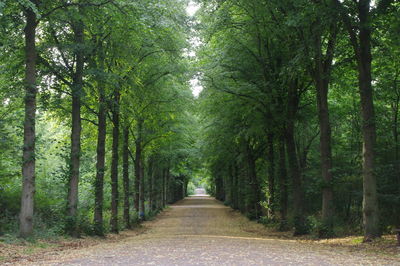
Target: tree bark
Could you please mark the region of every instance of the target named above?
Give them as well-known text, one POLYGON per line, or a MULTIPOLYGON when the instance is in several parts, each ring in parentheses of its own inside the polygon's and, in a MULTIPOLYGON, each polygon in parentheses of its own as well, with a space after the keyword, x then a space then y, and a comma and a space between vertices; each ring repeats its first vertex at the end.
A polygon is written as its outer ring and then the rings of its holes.
POLYGON ((285 137, 283 132, 279 140, 279 177, 280 199, 280 223, 279 230, 282 231, 286 231, 289 229, 288 224, 287 218, 288 202, 288 195, 287 172, 286 165, 285 142, 285 137))
POLYGON ((308 233, 305 227, 305 220, 303 208, 303 191, 302 184, 301 171, 298 163, 294 137, 294 127, 293 122, 288 122, 286 134, 286 146, 289 164, 290 174, 292 178, 293 188, 293 212, 294 216, 295 230, 294 235, 302 235, 308 233))
POLYGON ((234 161, 233 166, 233 191, 232 195, 233 203, 233 207, 234 209, 238 209, 239 207, 239 200, 241 199, 238 186, 239 180, 238 182, 239 176, 238 178, 239 172, 236 161, 234 161))
POLYGON ((274 155, 275 157, 274 150, 274 135, 275 134, 272 133, 268 134, 268 192, 269 194, 267 199, 268 209, 268 218, 271 219, 274 217, 275 205, 274 207, 275 201, 275 160, 274 155))
POLYGON ((68 196, 68 205, 67 210, 69 218, 69 223, 67 229, 71 235, 78 236, 77 219, 78 193, 78 189, 80 170, 81 140, 81 96, 83 88, 84 53, 82 49, 84 42, 84 26, 82 20, 73 22, 74 39, 77 46, 75 50, 76 60, 76 69, 73 77, 72 92, 72 119, 71 140, 70 163, 70 172, 68 196))
MULTIPOLYGON (((26 25, 24 29, 25 47, 25 97, 24 101, 25 107, 24 133, 22 173, 23 179, 22 186, 20 219, 19 236, 25 238, 31 236, 33 233, 34 197, 35 191, 35 134, 36 112, 36 96, 37 92, 36 83, 36 63, 37 59, 36 42, 35 44, 37 22, 36 15, 34 11, 29 8, 25 10, 26 21, 26 25)), ((32 0, 33 5, 37 3, 32 0)))
POLYGON ((113 130, 112 137, 113 135, 112 146, 112 151, 111 174, 111 217, 111 232, 116 233, 119 231, 118 224, 118 207, 119 203, 118 182, 118 171, 119 153, 118 155, 119 149, 119 134, 120 136, 119 127, 119 106, 120 94, 118 89, 115 89, 114 94, 113 110, 112 114, 113 126, 113 130))
POLYGON ((145 186, 144 169, 144 165, 143 152, 142 155, 140 159, 141 160, 140 167, 140 203, 139 205, 141 221, 146 219, 145 214, 145 186))
POLYGON ((154 186, 155 188, 154 179, 155 179, 154 176, 155 169, 154 164, 154 159, 152 156, 149 160, 148 172, 149 180, 149 205, 150 211, 154 211, 156 209, 154 205, 155 205, 155 197, 154 186))
POLYGON ((162 207, 163 209, 166 205, 166 197, 167 199, 166 193, 167 189, 166 188, 166 178, 168 169, 166 168, 161 172, 163 172, 162 175, 162 207))
POLYGON ((129 213, 130 208, 129 199, 130 195, 130 191, 129 170, 129 127, 125 125, 123 132, 123 140, 124 138, 123 145, 123 176, 124 198, 124 219, 126 228, 131 228, 130 219, 130 211, 129 213))
POLYGON ((295 142, 294 132, 295 128, 294 124, 295 118, 297 112, 299 101, 297 89, 295 84, 289 85, 288 97, 286 135, 286 148, 288 157, 290 176, 291 174, 293 185, 293 204, 294 224, 295 230, 294 235, 302 235, 308 233, 308 228, 306 227, 304 214, 303 199, 302 175, 298 160, 295 142))
POLYGON ((223 178, 219 175, 217 175, 213 178, 215 178, 215 191, 216 189, 215 195, 216 193, 215 198, 218 200, 224 202, 225 198, 224 191, 225 190, 223 178))
POLYGON ((362 128, 363 142, 363 162, 362 166, 363 180, 363 214, 364 236, 364 241, 369 241, 377 237, 380 237, 381 233, 379 226, 379 215, 377 195, 377 189, 375 171, 375 156, 376 134, 375 115, 373 99, 373 95, 371 71, 372 58, 371 51, 371 29, 372 31, 370 7, 371 5, 371 0, 360 0, 357 2, 358 30, 354 30, 348 10, 344 6, 339 0, 332 0, 342 11, 343 20, 349 34, 350 40, 353 47, 357 62, 358 72, 358 78, 361 107, 362 120, 363 124, 362 128))
POLYGON ((135 141, 136 152, 135 153, 135 201, 134 203, 135 209, 139 218, 141 218, 140 215, 140 187, 142 176, 141 166, 142 160, 141 161, 142 153, 142 142, 141 138, 142 130, 142 122, 143 121, 139 120, 137 126, 137 133, 138 131, 137 137, 135 141))
POLYGON ((102 236, 104 235, 103 220, 103 202, 104 194, 103 189, 104 185, 105 163, 106 137, 106 103, 104 87, 100 83, 98 87, 99 93, 98 122, 97 150, 96 174, 95 185, 94 187, 95 191, 94 221, 94 231, 96 235, 102 236))
MULTIPOLYGON (((397 87, 397 80, 394 85, 394 90, 396 91, 397 97, 396 95, 396 100, 394 104, 392 104, 392 110, 393 114, 392 119, 392 127, 393 127, 392 131, 395 149, 395 158, 394 163, 395 175, 397 178, 397 192, 400 196, 400 158, 399 143, 398 122, 399 108, 400 100, 400 96, 397 87)), ((397 212, 397 213, 396 225, 398 229, 400 226, 400 205, 399 203, 395 211, 397 212)))
POLYGON ((377 189, 375 171, 375 154, 376 134, 375 115, 373 97, 371 70, 372 55, 371 54, 371 31, 370 0, 359 0, 358 5, 360 23, 359 40, 359 55, 358 59, 359 79, 359 88, 361 99, 363 126, 362 130, 363 138, 363 210, 364 232, 364 240, 368 241, 381 235, 379 227, 379 219, 377 193, 377 189))
POLYGON ((165 203, 164 207, 165 206, 169 203, 170 203, 170 179, 171 175, 170 170, 170 163, 168 163, 168 166, 166 170, 165 181, 165 203))
MULTIPOLYGON (((107 117, 106 118, 107 111, 107 107, 105 91, 103 82, 102 78, 98 83, 98 92, 99 96, 98 103, 98 111, 97 115, 98 123, 97 148, 96 153, 97 153, 96 170, 96 178, 94 183, 95 195, 94 218, 94 233, 100 236, 104 236, 103 219, 103 208, 104 190, 103 192, 104 185, 105 163, 106 141, 107 117)), ((104 70, 104 52, 103 47, 100 41, 98 52, 99 52, 99 62, 98 67, 100 70, 104 70)))
POLYGON ((251 211, 254 211, 254 218, 257 219, 259 218, 261 214, 260 197, 260 188, 257 176, 256 167, 256 158, 254 158, 253 152, 251 146, 250 148, 250 144, 247 143, 247 157, 248 161, 249 177, 250 185, 252 189, 252 195, 253 197, 251 203, 251 211))
MULTIPOLYGON (((336 37, 336 25, 333 25, 329 38, 325 59, 322 50, 322 32, 318 29, 315 33, 314 39, 315 51, 315 56, 314 79, 316 90, 318 115, 320 132, 320 147, 321 169, 323 181, 322 194, 322 221, 323 225, 319 230, 319 237, 331 237, 333 234, 333 189, 332 160, 331 137, 331 128, 329 116, 328 95, 329 84, 336 37)), ((317 26, 320 26, 320 20, 317 26)))

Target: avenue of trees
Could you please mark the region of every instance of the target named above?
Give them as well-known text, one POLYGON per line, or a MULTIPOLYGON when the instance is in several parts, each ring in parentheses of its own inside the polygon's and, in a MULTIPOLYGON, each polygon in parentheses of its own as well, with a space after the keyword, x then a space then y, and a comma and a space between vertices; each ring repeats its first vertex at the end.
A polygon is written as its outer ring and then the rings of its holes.
POLYGON ((15 233, 24 238, 35 234, 69 234, 73 236, 84 234, 103 235, 107 232, 117 232, 153 215, 170 203, 178 200, 186 195, 186 187, 195 161, 190 150, 194 148, 192 104, 193 98, 189 84, 191 76, 188 53, 189 46, 188 37, 191 22, 186 13, 187 0, 152 0, 148 1, 110 0, 5 0, 0 3, 0 234, 15 233))
POLYGON ((387 0, 272 0, 260 1, 238 0, 204 0, 198 15, 198 28, 203 45, 198 49, 199 76, 204 87, 200 100, 203 125, 203 153, 210 176, 211 191, 218 199, 248 215, 250 218, 277 225, 280 230, 294 229, 295 236, 313 231, 321 237, 331 237, 335 235, 356 232, 364 232, 364 240, 368 241, 400 226, 400 152, 399 147, 400 57, 400 2, 387 0))
POLYGON ((197 185, 206 185, 210 194, 253 219, 282 231, 293 230, 295 235, 314 233, 321 238, 360 233, 367 242, 400 227, 400 141, 399 137, 400 79, 400 2, 390 0, 194 0, 201 7, 193 19, 186 14, 187 0, 0 0, 0 235, 11 234, 26 238, 38 235, 72 235, 117 233, 153 216, 167 205, 183 198, 197 185), (190 87, 194 76, 204 88, 198 98, 193 96, 190 87))

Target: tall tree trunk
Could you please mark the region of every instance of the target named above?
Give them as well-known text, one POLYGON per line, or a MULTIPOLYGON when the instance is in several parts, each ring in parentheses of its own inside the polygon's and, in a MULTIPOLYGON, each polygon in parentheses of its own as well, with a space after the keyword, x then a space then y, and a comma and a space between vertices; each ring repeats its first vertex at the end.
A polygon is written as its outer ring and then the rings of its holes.
POLYGON ((215 195, 216 193, 215 197, 216 199, 223 202, 225 200, 224 193, 225 188, 224 187, 224 183, 223 179, 221 175, 217 175, 213 178, 215 178, 215 191, 216 189, 215 195))
POLYGON ((137 136, 135 142, 136 151, 135 154, 135 201, 134 205, 139 219, 141 219, 140 210, 140 187, 142 176, 142 169, 141 171, 142 165, 142 129, 143 123, 140 119, 137 122, 137 136))
POLYGON ((103 189, 104 185, 105 163, 106 137, 106 103, 104 87, 100 83, 98 87, 99 93, 98 122, 97 150, 96 174, 95 185, 94 187, 95 191, 94 221, 94 231, 96 235, 102 236, 104 235, 103 220, 103 203, 104 193, 103 189))
MULTIPOLYGON (((322 32, 318 29, 315 34, 314 44, 315 46, 315 60, 314 78, 317 94, 317 104, 320 133, 320 148, 321 168, 323 181, 322 196, 322 220, 323 224, 319 231, 319 237, 329 237, 333 236, 333 187, 332 162, 331 139, 331 128, 329 116, 328 97, 328 93, 331 70, 336 37, 336 25, 333 25, 331 32, 331 36, 329 36, 326 58, 324 59, 322 48, 322 32)), ((319 20, 318 27, 320 24, 319 20)))
POLYGON ((130 192, 129 171, 129 127, 125 125, 123 132, 123 140, 124 138, 123 145, 123 176, 124 198, 124 219, 126 228, 131 228, 130 219, 130 212, 129 214, 130 207, 129 200, 130 196, 130 192))
POLYGON ((166 197, 167 199, 166 193, 167 189, 166 188, 167 171, 168 171, 166 167, 164 170, 163 168, 162 175, 162 207, 163 209, 166 205, 166 197))
POLYGON ((225 178, 225 186, 224 184, 225 190, 225 199, 226 203, 230 206, 232 206, 232 202, 233 200, 232 196, 233 184, 233 172, 232 167, 233 166, 229 165, 227 171, 228 169, 227 174, 225 178))
POLYGON ((155 202, 154 195, 155 195, 154 190, 154 159, 152 156, 149 160, 148 172, 149 180, 149 211, 151 211, 151 212, 155 210, 154 203, 155 202))
POLYGON ((238 170, 237 173, 237 185, 238 199, 237 204, 238 202, 238 208, 240 212, 245 212, 246 207, 245 204, 245 198, 244 196, 246 192, 246 189, 245 178, 243 178, 243 173, 244 165, 243 167, 244 162, 242 162, 238 164, 236 169, 238 170))
POLYGON ((294 126, 293 122, 288 122, 287 126, 286 135, 286 147, 288 158, 290 174, 292 178, 293 188, 293 206, 294 222, 295 230, 294 235, 302 235, 308 233, 305 223, 304 211, 303 202, 303 192, 302 183, 301 170, 298 163, 294 137, 294 126))
POLYGON ((81 140, 81 96, 83 88, 84 53, 82 47, 84 43, 84 26, 82 21, 79 20, 73 23, 74 40, 77 46, 75 50, 76 60, 76 67, 73 79, 72 90, 72 120, 71 141, 70 164, 70 172, 68 196, 68 205, 67 210, 69 218, 69 223, 67 229, 71 235, 78 236, 77 219, 78 193, 78 189, 80 170, 81 140))
MULTIPOLYGON (((94 184, 95 194, 94 219, 94 233, 100 236, 104 236, 103 217, 104 182, 105 166, 106 137, 107 121, 106 112, 107 114, 107 107, 105 91, 104 84, 101 78, 99 83, 98 81, 98 92, 99 96, 98 105, 98 112, 97 116, 98 122, 97 148, 96 177, 94 184)), ((102 70, 104 69, 104 53, 102 43, 100 43, 99 48, 99 63, 98 67, 102 70)))
POLYGON ((235 198, 237 198, 237 193, 234 191, 236 191, 235 184, 236 180, 235 179, 235 167, 233 162, 230 166, 230 173, 229 171, 230 177, 230 184, 229 195, 230 201, 230 205, 234 210, 236 207, 235 202, 235 198))
POLYGON ((376 180, 375 171, 375 152, 376 136, 375 115, 373 97, 371 70, 371 63, 372 59, 371 52, 371 27, 370 0, 359 0, 358 5, 360 23, 359 36, 359 54, 358 58, 359 80, 359 88, 361 99, 361 104, 363 123, 362 131, 363 137, 363 211, 364 233, 364 240, 368 241, 381 235, 379 227, 379 217, 376 180))
POLYGON ((294 123, 296 114, 298 109, 299 99, 297 93, 297 89, 295 84, 289 85, 288 100, 288 104, 286 132, 286 147, 288 158, 290 174, 292 178, 293 188, 293 204, 294 224, 295 230, 294 235, 302 235, 308 233, 308 229, 305 222, 303 201, 304 195, 303 197, 302 175, 301 170, 298 159, 295 142, 294 132, 295 128, 294 123))
POLYGON ((371 39, 372 21, 370 10, 371 0, 359 0, 357 3, 359 26, 356 31, 353 26, 347 8, 338 0, 332 0, 342 11, 342 15, 346 28, 347 28, 357 61, 358 71, 358 77, 362 119, 363 124, 362 128, 363 142, 363 163, 362 167, 363 177, 363 214, 364 236, 364 241, 369 241, 381 235, 379 224, 379 215, 377 193, 377 188, 375 172, 375 156, 376 134, 375 115, 373 99, 373 95, 371 71, 372 58, 371 51, 371 39))
POLYGON ((282 134, 279 139, 279 178, 280 200, 280 223, 279 230, 282 231, 286 231, 289 229, 288 224, 287 218, 288 202, 288 192, 287 175, 286 164, 285 141, 285 137, 283 131, 282 134))
MULTIPOLYGON (((32 9, 28 8, 25 11, 26 21, 26 25, 24 29, 25 47, 25 97, 24 101, 25 107, 24 132, 23 160, 22 167, 23 185, 22 186, 21 203, 20 222, 19 235, 24 238, 32 235, 33 231, 34 200, 35 188, 35 140, 36 106, 36 96, 37 92, 36 83, 36 66, 37 54, 35 41, 37 22, 35 13, 32 9)), ((36 5, 36 0, 31 2, 36 5)))
POLYGON ((111 217, 111 232, 116 233, 119 231, 118 224, 118 207, 119 203, 118 182, 118 173, 119 151, 119 106, 120 94, 118 90, 119 89, 115 89, 114 94, 114 98, 112 116, 113 126, 113 130, 112 151, 111 174, 111 217))
POLYGON ((170 179, 171 175, 170 170, 170 163, 168 163, 168 166, 166 170, 165 181, 165 205, 163 206, 166 206, 170 201, 170 179))
POLYGON ((140 159, 141 160, 140 167, 140 205, 139 203, 140 216, 141 220, 145 220, 145 187, 144 168, 144 163, 143 152, 142 155, 140 159))
POLYGON ((322 91, 318 90, 317 95, 318 95, 319 115, 320 137, 320 147, 321 165, 323 181, 324 181, 322 191, 322 217, 323 225, 327 228, 322 229, 327 232, 320 232, 320 236, 330 236, 332 232, 333 222, 332 220, 333 216, 333 193, 332 184, 333 178, 332 171, 331 135, 331 130, 329 118, 327 99, 327 88, 324 88, 322 91))
POLYGON ((233 203, 233 207, 234 209, 238 209, 239 207, 239 201, 241 197, 240 198, 238 183, 239 183, 238 178, 239 180, 239 172, 236 161, 234 161, 233 166, 233 185, 234 187, 232 195, 233 203))
MULTIPOLYGON (((397 82, 395 82, 394 87, 395 92, 396 90, 397 98, 396 96, 396 101, 392 106, 393 115, 392 120, 392 125, 393 129, 392 132, 394 141, 395 149, 395 159, 394 163, 395 175, 397 178, 397 192, 399 196, 400 194, 400 153, 399 148, 400 144, 399 143, 398 122, 399 108, 400 100, 400 96, 397 87, 397 82)), ((397 208, 396 206, 395 211, 397 214, 396 221, 396 225, 399 229, 400 225, 400 204, 397 204, 397 208)))
POLYGON ((251 146, 250 148, 250 144, 247 144, 247 157, 248 161, 249 177, 250 184, 252 191, 251 209, 254 213, 254 218, 257 219, 259 218, 261 214, 260 197, 260 188, 257 176, 256 167, 256 158, 254 158, 253 152, 251 146))
MULTIPOLYGON (((400 101, 400 95, 397 95, 396 100, 396 101, 392 106, 392 110, 393 114, 392 119, 392 131, 395 149, 395 163, 394 161, 395 172, 397 177, 398 187, 398 191, 400 195, 400 145, 399 141, 398 124, 399 109, 400 101)), ((397 91, 397 89, 395 86, 395 90, 397 91)))
POLYGON ((275 157, 274 148, 274 135, 275 134, 272 133, 268 134, 268 194, 269 194, 267 199, 268 207, 268 218, 271 219, 274 217, 275 206, 275 160, 274 155, 275 157))
POLYGON ((140 192, 140 184, 141 174, 140 167, 141 159, 140 161, 141 153, 141 146, 138 140, 136 138, 135 144, 136 148, 135 157, 135 182, 134 186, 135 188, 134 195, 135 193, 134 202, 134 207, 137 214, 139 217, 139 206, 140 196, 139 198, 140 192))

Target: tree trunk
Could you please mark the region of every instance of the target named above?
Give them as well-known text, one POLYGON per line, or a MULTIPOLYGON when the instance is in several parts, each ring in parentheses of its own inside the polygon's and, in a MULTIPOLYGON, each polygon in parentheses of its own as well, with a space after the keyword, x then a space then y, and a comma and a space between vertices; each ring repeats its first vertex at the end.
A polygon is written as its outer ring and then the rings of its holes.
POLYGON ((359 16, 360 21, 358 62, 359 76, 359 88, 361 100, 361 104, 363 123, 362 131, 363 137, 363 211, 364 233, 364 240, 368 241, 381 235, 379 227, 379 215, 377 195, 377 189, 375 172, 375 151, 376 137, 375 114, 374 109, 371 70, 371 63, 372 59, 371 52, 371 29, 370 0, 360 0, 358 4, 359 16))
POLYGON ((166 167, 162 172, 163 172, 162 175, 162 207, 163 209, 166 205, 166 190, 167 192, 166 185, 166 181, 167 171, 168 171, 166 167))
POLYGON ((77 219, 78 193, 78 189, 80 170, 81 140, 81 96, 83 87, 84 54, 82 48, 84 41, 84 26, 82 21, 79 20, 73 23, 74 40, 77 46, 78 46, 75 51, 76 59, 76 67, 73 79, 72 90, 72 120, 71 141, 70 164, 70 172, 68 196, 68 213, 69 223, 67 226, 67 230, 72 236, 78 236, 77 219))
POLYGON ((239 172, 236 161, 234 161, 233 166, 233 185, 234 187, 232 195, 233 203, 233 207, 234 209, 238 209, 239 207, 239 200, 241 200, 241 199, 238 186, 239 180, 238 182, 239 176, 239 172))
POLYGON ((326 87, 322 90, 318 90, 317 95, 318 95, 319 115, 320 137, 320 146, 321 166, 323 181, 324 181, 322 191, 322 219, 324 228, 320 232, 320 237, 326 237, 332 235, 333 225, 333 195, 332 182, 333 180, 332 171, 331 134, 331 130, 329 118, 327 98, 327 87, 323 86, 326 87))
POLYGON ((268 134, 268 194, 269 194, 267 198, 268 210, 268 218, 271 219, 274 217, 275 205, 274 207, 275 201, 275 168, 274 147, 274 135, 275 134, 272 133, 268 134))
POLYGON ((294 133, 294 122, 298 106, 299 101, 297 93, 297 89, 295 84, 289 85, 288 100, 288 104, 286 132, 286 148, 288 157, 289 167, 290 174, 292 178, 293 188, 293 204, 294 224, 295 230, 294 235, 302 235, 308 233, 308 229, 305 222, 303 202, 303 198, 302 175, 298 160, 296 149, 294 133))
POLYGON ((296 150, 294 136, 294 127, 293 122, 288 122, 286 133, 286 147, 288 158, 290 174, 292 178, 293 190, 293 206, 294 222, 295 230, 294 235, 302 235, 308 233, 308 231, 305 225, 305 220, 303 208, 303 193, 301 171, 298 163, 296 150))
POLYGON ((22 172, 23 180, 22 184, 21 205, 20 219, 19 236, 25 238, 31 236, 33 233, 34 198, 35 190, 35 139, 36 105, 36 96, 37 92, 36 83, 36 66, 37 54, 35 41, 37 22, 35 12, 29 8, 25 10, 26 21, 26 25, 24 29, 25 47, 25 97, 24 101, 25 107, 23 155, 22 172))
POLYGON ((317 104, 320 133, 320 148, 321 168, 323 181, 322 194, 322 226, 319 230, 319 237, 331 237, 333 234, 333 186, 331 142, 331 128, 329 116, 328 99, 328 93, 330 76, 336 36, 336 25, 334 27, 330 37, 326 54, 326 59, 323 58, 322 45, 322 33, 318 30, 315 35, 315 61, 314 78, 317 95, 317 104))
POLYGON ((118 155, 119 147, 119 105, 120 95, 118 89, 115 89, 114 94, 114 98, 112 116, 113 126, 113 130, 112 151, 111 174, 111 217, 111 232, 118 233, 119 230, 118 225, 118 207, 119 203, 118 182, 118 171, 119 153, 118 155))
MULTIPOLYGON (((104 190, 103 192, 104 185, 105 163, 106 139, 107 119, 106 115, 107 111, 106 105, 107 107, 105 91, 103 83, 104 82, 101 78, 97 85, 98 85, 99 100, 98 105, 98 112, 97 116, 98 122, 97 148, 96 177, 94 184, 95 194, 94 219, 94 233, 100 236, 104 236, 103 219, 103 208, 104 190)), ((99 69, 102 70, 104 69, 104 52, 103 47, 101 42, 99 48, 99 69)))
POLYGON ((288 200, 288 193, 287 174, 286 165, 285 142, 285 138, 283 133, 279 140, 279 177, 280 199, 280 223, 279 230, 282 231, 286 231, 289 229, 288 224, 287 218, 288 200))
POLYGON ((358 77, 362 119, 363 124, 362 128, 363 142, 363 163, 362 167, 363 179, 363 214, 364 236, 364 241, 369 241, 381 235, 379 227, 379 215, 377 195, 377 189, 375 172, 375 154, 376 136, 375 115, 373 99, 373 95, 371 71, 372 58, 371 51, 371 32, 372 26, 370 8, 371 0, 359 0, 357 4, 358 16, 359 23, 357 32, 351 22, 351 18, 347 9, 339 0, 332 0, 338 7, 342 9, 342 16, 346 27, 356 56, 358 69, 358 77))
POLYGON ((251 206, 252 204, 250 211, 254 212, 254 218, 257 219, 259 218, 261 214, 260 197, 260 188, 257 176, 256 167, 256 158, 254 158, 253 152, 251 146, 250 148, 250 144, 247 144, 247 154, 249 174, 249 178, 250 184, 252 191, 252 195, 251 206))
POLYGON ((145 220, 145 188, 144 167, 144 163, 143 154, 140 159, 141 160, 140 167, 140 205, 139 203, 140 216, 141 220, 145 220))
POLYGON ((215 198, 218 200, 223 202, 225 200, 224 193, 224 189, 225 191, 223 179, 220 175, 217 175, 214 177, 215 181, 215 198))
MULTIPOLYGON (((394 141, 395 149, 395 158, 394 163, 395 175, 397 178, 397 192, 399 196, 400 194, 400 164, 399 143, 398 122, 398 121, 400 98, 397 87, 397 83, 395 83, 394 86, 394 91, 395 89, 397 95, 396 100, 396 101, 392 106, 393 115, 392 120, 392 125, 393 129, 392 132, 394 141)), ((397 204, 395 211, 397 214, 396 221, 396 225, 398 229, 400 226, 400 204, 397 204)))
POLYGON ((236 205, 235 202, 238 195, 237 196, 236 188, 235 171, 235 167, 233 162, 230 166, 230 191, 229 189, 230 206, 234 209, 236 209, 236 205))
MULTIPOLYGON (((170 171, 170 166, 168 166, 167 170, 166 168, 165 185, 165 207, 170 201, 170 174, 171 176, 170 171)), ((168 165, 170 165, 169 162, 168 165)))
POLYGON ((140 212, 140 187, 142 176, 142 170, 141 172, 142 164, 142 159, 141 161, 142 155, 142 138, 141 140, 142 134, 142 122, 140 119, 137 124, 137 137, 135 143, 136 150, 135 155, 135 203, 134 205, 139 219, 141 219, 140 212))
POLYGON ((134 203, 134 207, 137 214, 139 217, 139 209, 140 181, 141 177, 139 176, 141 175, 140 166, 141 160, 140 162, 141 152, 141 146, 138 140, 136 140, 135 143, 136 148, 135 157, 135 190, 134 195, 135 193, 134 203))
MULTIPOLYGON (((400 145, 399 141, 398 124, 399 109, 400 101, 400 95, 397 95, 396 100, 396 101, 392 106, 392 110, 393 114, 392 119, 392 131, 395 149, 395 161, 394 163, 395 173, 397 177, 398 187, 398 191, 400 195, 400 145)), ((395 86, 395 90, 397 91, 397 89, 395 86)))
POLYGON ((152 156, 149 160, 148 172, 149 180, 149 211, 151 211, 151 212, 155 210, 154 201, 155 203, 154 194, 155 196, 154 189, 154 160, 152 156))
POLYGON ((123 132, 123 140, 124 138, 123 145, 123 176, 124 198, 124 219, 126 228, 131 228, 130 219, 130 212, 129 214, 130 206, 129 202, 130 192, 129 171, 129 127, 125 125, 123 132))
POLYGON ((94 219, 94 231, 96 235, 102 236, 104 235, 103 220, 103 202, 104 194, 103 189, 104 185, 105 163, 106 137, 106 104, 104 87, 100 83, 98 87, 99 93, 98 121, 97 151, 96 173, 95 186, 94 185, 95 193, 94 219))
POLYGON ((233 193, 232 195, 233 187, 233 172, 232 167, 233 166, 229 165, 227 171, 228 169, 227 174, 225 178, 225 199, 226 203, 230 206, 232 206, 232 205, 233 197, 232 199, 233 193))

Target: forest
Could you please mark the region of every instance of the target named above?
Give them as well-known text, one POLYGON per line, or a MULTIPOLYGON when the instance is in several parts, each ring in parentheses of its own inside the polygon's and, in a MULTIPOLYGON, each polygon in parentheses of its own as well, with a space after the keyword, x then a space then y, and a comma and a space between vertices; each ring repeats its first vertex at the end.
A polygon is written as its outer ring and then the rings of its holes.
POLYGON ((132 228, 156 215, 170 204, 192 194, 196 187, 203 187, 211 195, 251 219, 280 231, 292 231, 294 235, 313 234, 319 239, 358 234, 367 242, 400 228, 400 141, 399 137, 400 79, 400 2, 393 0, 183 0, 0 0, 0 237, 5 235, 25 238, 61 236, 104 235, 132 228), (195 14, 187 14, 188 4, 199 8, 195 14))

